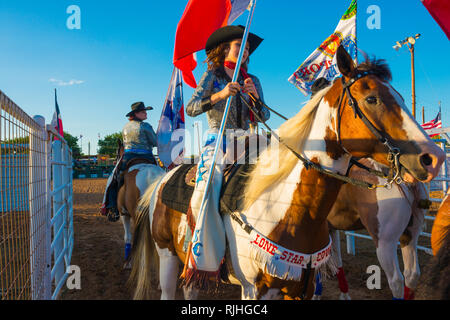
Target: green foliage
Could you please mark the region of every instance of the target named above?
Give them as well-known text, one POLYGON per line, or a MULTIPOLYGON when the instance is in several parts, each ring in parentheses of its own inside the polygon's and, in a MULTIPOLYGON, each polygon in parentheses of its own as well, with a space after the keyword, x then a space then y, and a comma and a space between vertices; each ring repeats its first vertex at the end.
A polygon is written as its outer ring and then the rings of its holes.
POLYGON ((99 140, 98 145, 99 147, 98 154, 107 155, 108 155, 113 158, 116 156, 116 153, 118 145, 117 141, 119 139, 123 141, 122 132, 118 132, 105 136, 105 138, 101 140, 99 140))
POLYGON ((80 146, 78 144, 78 137, 73 136, 67 132, 64 131, 64 138, 67 142, 70 149, 71 147, 72 151, 72 156, 74 159, 78 159, 80 158, 82 154, 80 146))

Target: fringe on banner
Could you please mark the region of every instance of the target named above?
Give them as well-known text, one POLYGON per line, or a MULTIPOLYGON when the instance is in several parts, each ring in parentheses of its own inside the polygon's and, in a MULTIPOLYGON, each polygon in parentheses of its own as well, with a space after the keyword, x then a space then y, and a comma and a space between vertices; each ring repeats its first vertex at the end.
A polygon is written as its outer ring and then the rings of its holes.
POLYGON ((336 276, 339 270, 337 259, 337 258, 334 253, 334 250, 332 250, 332 254, 326 262, 315 269, 315 278, 320 271, 321 274, 323 283, 332 278, 336 276))
POLYGON ((208 292, 217 292, 223 275, 221 271, 224 266, 224 258, 220 265, 219 270, 210 272, 211 271, 207 271, 199 270, 195 268, 195 262, 192 257, 191 248, 192 244, 191 242, 188 251, 184 269, 181 276, 179 277, 183 279, 181 286, 190 287, 201 290, 204 290, 208 292), (194 267, 188 268, 189 260, 194 267))
MULTIPOLYGON (((251 244, 250 251, 250 257, 256 261, 264 272, 274 277, 286 280, 300 281, 303 273, 304 267, 300 265, 289 264, 279 258, 281 257, 276 254, 274 255, 264 250, 257 245, 251 244)), ((337 274, 338 270, 336 257, 331 253, 324 262, 320 263, 318 267, 313 267, 315 271, 315 276, 320 271, 323 279, 328 279, 337 274)), ((309 255, 308 261, 304 261, 304 264, 309 262, 313 257, 314 254, 309 255)), ((330 239, 330 246, 331 244, 331 237, 330 239)))
POLYGON ((279 259, 255 245, 251 245, 250 250, 250 257, 259 263, 262 270, 266 273, 272 276, 285 280, 290 280, 299 281, 301 277, 304 269, 300 266, 296 266, 285 263, 279 259))

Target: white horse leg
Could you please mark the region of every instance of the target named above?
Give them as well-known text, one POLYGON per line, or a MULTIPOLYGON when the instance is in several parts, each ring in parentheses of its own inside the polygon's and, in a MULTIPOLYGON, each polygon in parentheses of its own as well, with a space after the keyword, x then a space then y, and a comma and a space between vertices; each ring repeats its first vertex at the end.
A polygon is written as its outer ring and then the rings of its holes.
POLYGON ((160 257, 160 287, 162 292, 161 296, 161 300, 175 300, 175 295, 176 291, 179 265, 178 257, 173 255, 167 248, 162 250, 157 247, 158 253, 160 257))
POLYGON ((403 277, 400 270, 397 255, 397 241, 385 241, 380 239, 378 243, 378 247, 376 251, 378 259, 386 275, 388 280, 389 286, 393 294, 394 299, 403 299, 404 292, 403 281, 403 277))
POLYGON ((126 215, 122 215, 121 218, 122 223, 124 228, 124 232, 125 252, 125 260, 128 260, 129 255, 131 251, 132 238, 131 225, 131 219, 130 217, 126 215))
POLYGON ((345 274, 343 267, 343 263, 341 254, 340 237, 339 230, 330 230, 330 234, 332 239, 332 256, 335 261, 338 268, 338 274, 337 274, 339 286, 341 292, 338 300, 352 300, 348 292, 348 283, 346 279, 345 274))
POLYGON ((197 300, 198 298, 199 290, 191 286, 189 287, 184 286, 186 287, 183 287, 183 291, 185 300, 197 300))
POLYGON ((405 290, 405 297, 404 295, 405 300, 410 300, 414 299, 414 289, 417 287, 420 276, 420 268, 418 258, 416 245, 412 240, 410 244, 402 248, 402 254, 404 265, 405 290))

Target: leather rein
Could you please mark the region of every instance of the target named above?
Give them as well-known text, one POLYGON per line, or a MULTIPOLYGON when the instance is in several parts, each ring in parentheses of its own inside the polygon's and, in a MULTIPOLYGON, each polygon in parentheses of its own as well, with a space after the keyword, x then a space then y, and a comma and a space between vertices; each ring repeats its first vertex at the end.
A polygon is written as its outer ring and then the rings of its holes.
MULTIPOLYGON (((356 179, 325 169, 319 164, 306 159, 283 141, 267 124, 259 115, 258 111, 244 99, 241 99, 253 113, 256 119, 266 127, 276 139, 295 155, 304 165, 306 169, 312 168, 322 173, 347 183, 369 189, 384 188, 391 189, 393 183, 401 184, 403 181, 400 175, 401 166, 399 160, 401 154, 399 148, 395 147, 383 133, 379 131, 361 110, 357 102, 351 94, 350 87, 358 80, 372 73, 364 72, 358 74, 347 82, 343 77, 341 78, 343 89, 339 102, 338 119, 339 123, 338 136, 338 141, 340 141, 339 131, 340 129, 340 112, 342 101, 347 93, 348 99, 348 105, 354 110, 355 118, 359 117, 376 138, 388 149, 388 154, 387 158, 390 164, 391 173, 387 176, 382 172, 361 165, 370 173, 389 180, 385 184, 381 185, 372 184, 362 180, 356 179)), ((255 102, 263 106, 273 112, 274 110, 269 107, 259 99, 257 99, 251 94, 249 94, 250 98, 255 102)), ((276 112, 275 113, 284 119, 288 119, 276 112)))

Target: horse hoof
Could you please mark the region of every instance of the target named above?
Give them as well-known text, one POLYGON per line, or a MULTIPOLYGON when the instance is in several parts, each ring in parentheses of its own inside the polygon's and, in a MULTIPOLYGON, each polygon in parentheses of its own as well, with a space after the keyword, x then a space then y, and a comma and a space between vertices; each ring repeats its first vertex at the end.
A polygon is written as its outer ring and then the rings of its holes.
POLYGON ((312 299, 310 300, 321 300, 321 296, 319 295, 313 295, 312 299))
POLYGON ((131 265, 131 261, 128 261, 124 263, 123 268, 125 270, 131 270, 132 266, 131 265))
POLYGON ((351 298, 349 294, 347 293, 342 293, 342 291, 339 297, 339 300, 351 300, 351 298))

